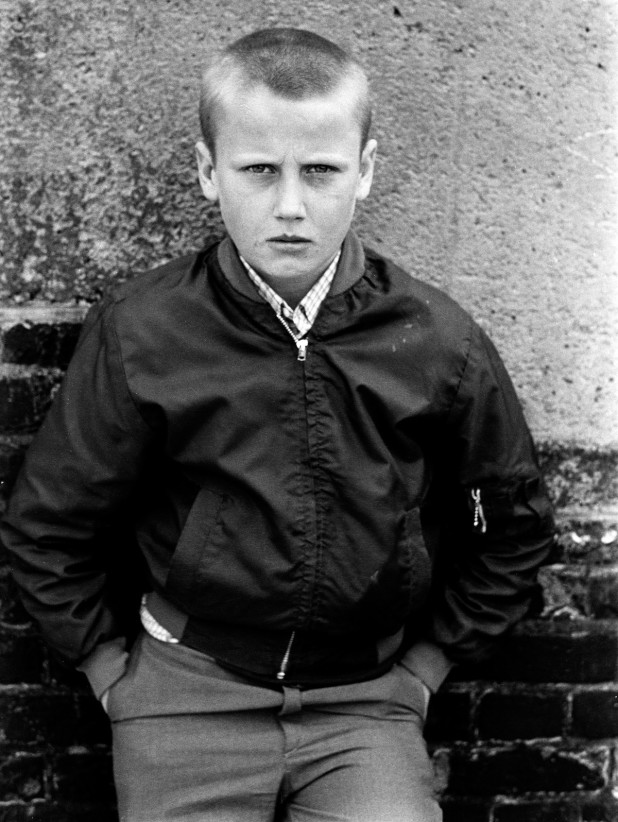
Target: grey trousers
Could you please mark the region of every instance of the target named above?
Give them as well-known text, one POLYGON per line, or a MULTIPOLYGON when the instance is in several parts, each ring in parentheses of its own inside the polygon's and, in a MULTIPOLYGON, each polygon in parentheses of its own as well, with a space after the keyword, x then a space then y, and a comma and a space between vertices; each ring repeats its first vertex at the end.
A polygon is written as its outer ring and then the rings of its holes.
POLYGON ((332 820, 351 822, 438 822, 443 818, 433 790, 433 772, 422 735, 424 696, 419 681, 399 664, 386 674, 368 682, 318 689, 283 688, 281 692, 255 685, 219 667, 214 660, 185 646, 164 643, 143 634, 133 649, 126 674, 111 688, 108 705, 113 731, 114 771, 121 822, 157 822, 161 820, 182 820, 188 822, 314 822, 332 820))

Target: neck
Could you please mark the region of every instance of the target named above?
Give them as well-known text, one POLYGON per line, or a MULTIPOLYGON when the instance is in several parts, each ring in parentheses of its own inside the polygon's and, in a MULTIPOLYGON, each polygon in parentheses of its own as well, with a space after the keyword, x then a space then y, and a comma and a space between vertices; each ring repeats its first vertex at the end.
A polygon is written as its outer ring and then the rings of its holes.
POLYGON ((271 278, 267 273, 259 274, 265 282, 293 309, 299 304, 322 274, 316 275, 309 283, 305 277, 292 277, 283 279, 277 278, 271 278))

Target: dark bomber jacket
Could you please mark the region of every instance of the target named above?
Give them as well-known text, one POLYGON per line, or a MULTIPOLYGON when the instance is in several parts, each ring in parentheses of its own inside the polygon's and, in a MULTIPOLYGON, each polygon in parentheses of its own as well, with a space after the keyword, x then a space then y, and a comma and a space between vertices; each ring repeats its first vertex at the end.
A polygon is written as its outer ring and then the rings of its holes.
POLYGON ((551 515, 523 414, 502 363, 487 336, 453 300, 362 246, 352 232, 346 240, 335 281, 310 333, 306 361, 299 361, 294 343, 246 277, 229 239, 134 279, 91 310, 62 387, 22 469, 1 530, 26 606, 58 654, 87 670, 122 653, 119 638, 130 633, 131 608, 122 609, 111 566, 127 573, 138 555, 146 560, 141 582, 182 621, 182 641, 253 677, 318 685, 373 676, 409 647, 419 648, 418 674, 431 684, 432 672, 419 670, 436 651, 454 662, 480 659, 527 610, 538 567, 547 554, 553 536, 551 515), (134 533, 137 546, 116 541, 115 523, 134 533))

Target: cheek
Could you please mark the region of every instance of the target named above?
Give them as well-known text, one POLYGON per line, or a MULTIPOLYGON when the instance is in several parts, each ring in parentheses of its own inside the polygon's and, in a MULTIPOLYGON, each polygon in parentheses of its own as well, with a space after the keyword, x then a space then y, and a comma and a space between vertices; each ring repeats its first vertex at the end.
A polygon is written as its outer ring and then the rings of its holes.
POLYGON ((249 223, 258 219, 258 214, 263 214, 264 210, 267 206, 267 197, 264 192, 256 191, 255 188, 248 186, 236 186, 232 189, 227 189, 220 192, 219 201, 222 214, 225 213, 237 220, 243 220, 249 223))
POLYGON ((338 222, 349 220, 354 211, 355 203, 355 191, 347 189, 335 191, 317 198, 314 203, 314 213, 317 219, 324 223, 333 222, 338 222))
POLYGON ((228 233, 240 251, 246 253, 253 249, 260 238, 266 221, 257 208, 254 208, 252 203, 236 199, 231 199, 220 198, 219 204, 221 216, 228 233))
POLYGON ((238 195, 220 194, 219 201, 221 215, 228 228, 234 225, 241 225, 246 222, 248 222, 247 217, 252 213, 252 209, 247 207, 247 201, 238 195))

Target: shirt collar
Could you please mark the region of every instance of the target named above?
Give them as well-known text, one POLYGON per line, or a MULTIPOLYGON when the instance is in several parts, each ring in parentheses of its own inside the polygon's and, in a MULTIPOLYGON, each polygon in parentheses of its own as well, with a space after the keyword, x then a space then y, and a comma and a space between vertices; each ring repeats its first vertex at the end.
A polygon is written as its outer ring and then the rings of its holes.
POLYGON ((260 295, 273 309, 277 315, 294 323, 301 337, 308 333, 314 323, 320 308, 331 287, 341 254, 341 248, 328 267, 296 307, 292 309, 289 305, 249 264, 239 253, 239 257, 249 277, 260 295))
MULTIPOLYGON (((367 272, 367 265, 363 247, 358 237, 354 231, 350 230, 342 245, 340 258, 332 285, 328 297, 340 295, 351 288, 362 279, 367 272)), ((247 298, 263 305, 264 302, 248 275, 238 256, 238 252, 228 234, 218 244, 216 252, 218 268, 226 282, 237 292, 247 298)))

